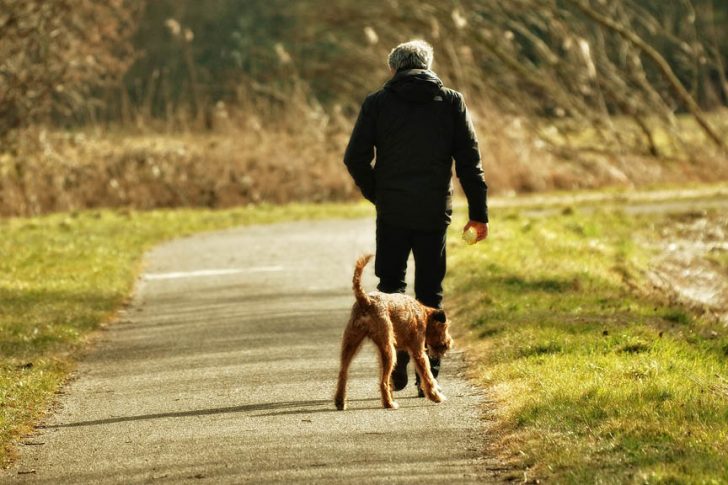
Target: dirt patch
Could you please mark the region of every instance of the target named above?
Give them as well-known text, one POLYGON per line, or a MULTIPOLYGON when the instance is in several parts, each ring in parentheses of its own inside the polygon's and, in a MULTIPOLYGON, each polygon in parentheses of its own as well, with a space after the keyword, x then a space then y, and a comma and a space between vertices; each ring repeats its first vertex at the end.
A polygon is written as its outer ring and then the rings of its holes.
POLYGON ((704 310, 714 315, 723 325, 728 325, 728 216, 723 212, 696 211, 687 213, 677 217, 660 231, 661 241, 657 244, 661 253, 651 264, 651 268, 648 274, 651 282, 659 289, 666 292, 679 301, 704 310))

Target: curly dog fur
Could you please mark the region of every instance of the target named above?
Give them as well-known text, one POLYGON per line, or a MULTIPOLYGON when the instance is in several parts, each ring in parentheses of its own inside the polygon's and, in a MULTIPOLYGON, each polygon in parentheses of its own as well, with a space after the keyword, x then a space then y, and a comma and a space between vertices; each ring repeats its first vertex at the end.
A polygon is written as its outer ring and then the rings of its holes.
POLYGON ((381 375, 380 386, 383 408, 398 409, 398 404, 393 400, 390 379, 396 360, 396 350, 406 350, 414 361, 425 395, 431 400, 438 403, 446 399, 438 389, 437 384, 431 372, 426 352, 433 357, 440 357, 451 348, 453 341, 448 332, 449 322, 443 310, 428 307, 423 305, 413 298, 403 294, 389 294, 378 292, 365 293, 361 286, 361 275, 365 266, 371 259, 373 255, 366 255, 359 258, 356 264, 353 280, 353 288, 356 299, 352 309, 350 318, 344 332, 341 353, 341 365, 335 399, 337 409, 342 410, 346 408, 346 391, 348 370, 352 360, 366 337, 370 338, 378 348, 381 356, 381 375))

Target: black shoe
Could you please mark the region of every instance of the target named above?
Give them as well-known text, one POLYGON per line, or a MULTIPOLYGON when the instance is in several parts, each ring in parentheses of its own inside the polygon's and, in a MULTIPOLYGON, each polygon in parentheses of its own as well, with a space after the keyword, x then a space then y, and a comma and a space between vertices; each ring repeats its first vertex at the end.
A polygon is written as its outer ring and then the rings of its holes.
POLYGON ((407 366, 410 359, 408 352, 404 351, 397 351, 397 360, 396 365, 391 375, 392 384, 394 391, 399 391, 405 388, 408 382, 407 370, 407 366))

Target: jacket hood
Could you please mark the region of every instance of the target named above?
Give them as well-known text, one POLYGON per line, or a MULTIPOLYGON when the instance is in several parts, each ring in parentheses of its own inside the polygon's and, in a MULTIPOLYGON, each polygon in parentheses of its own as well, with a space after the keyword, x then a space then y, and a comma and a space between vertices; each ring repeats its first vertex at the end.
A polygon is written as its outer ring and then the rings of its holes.
POLYGON ((385 84, 384 89, 389 90, 408 102, 421 103, 431 102, 438 93, 443 85, 442 81, 432 71, 423 69, 410 69, 408 70, 400 70, 385 84))

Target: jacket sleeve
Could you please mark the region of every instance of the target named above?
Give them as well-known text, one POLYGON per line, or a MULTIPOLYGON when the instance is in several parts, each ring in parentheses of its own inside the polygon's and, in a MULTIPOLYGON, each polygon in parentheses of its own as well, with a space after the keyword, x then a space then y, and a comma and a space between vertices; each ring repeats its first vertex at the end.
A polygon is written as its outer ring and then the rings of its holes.
POLYGON ((373 203, 375 202, 375 182, 372 162, 374 158, 376 126, 374 113, 372 111, 372 96, 368 96, 363 104, 344 155, 344 162, 349 172, 365 198, 373 203))
POLYGON ((457 93, 454 100, 455 110, 455 121, 453 155, 455 163, 456 172, 468 202, 470 220, 482 222, 488 222, 487 194, 487 186, 485 181, 477 139, 472 122, 461 94, 457 93))

